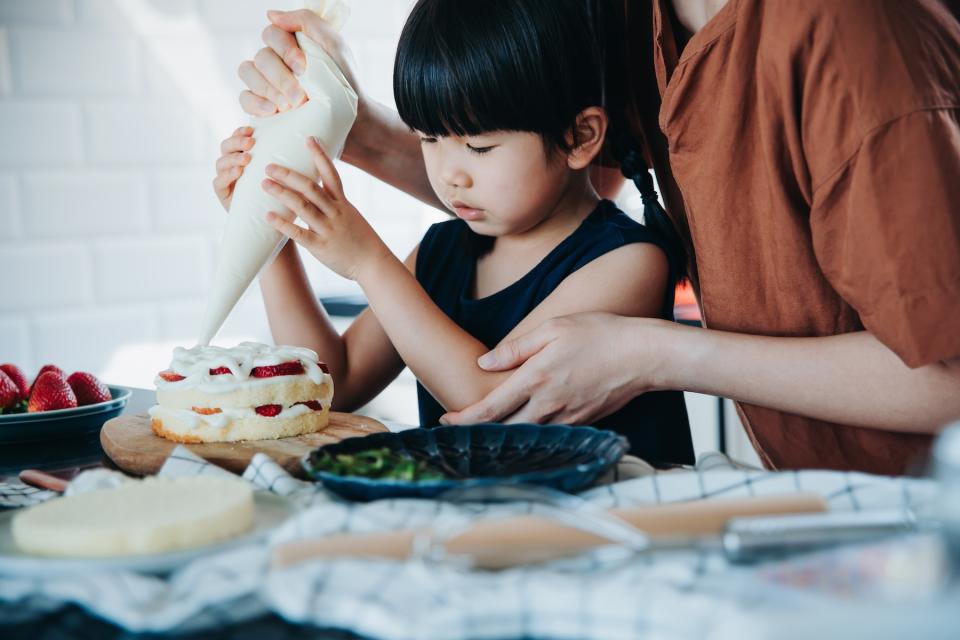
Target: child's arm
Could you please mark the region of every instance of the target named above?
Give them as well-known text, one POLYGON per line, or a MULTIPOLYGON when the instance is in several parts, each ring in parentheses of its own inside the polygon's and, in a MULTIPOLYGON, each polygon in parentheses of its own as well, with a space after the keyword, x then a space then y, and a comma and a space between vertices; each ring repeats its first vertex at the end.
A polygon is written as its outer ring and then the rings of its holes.
MULTIPOLYGON (((334 380, 335 391, 333 406, 335 410, 354 410, 374 398, 405 366, 373 314, 368 310, 359 315, 341 338, 314 294, 294 243, 287 243, 273 262, 260 276, 260 283, 272 336, 276 343, 303 346, 313 349, 329 367, 334 380)), ((213 182, 214 190, 225 209, 229 210, 233 189, 249 160, 248 151, 253 147, 252 128, 242 127, 221 144, 222 156, 217 163, 217 176, 213 182)), ((407 261, 412 265, 415 258, 415 252, 407 261)))
MULTIPOLYGON (((366 293, 371 306, 397 350, 417 377, 446 410, 455 411, 479 401, 511 375, 513 371, 489 372, 478 367, 477 359, 488 351, 485 345, 471 336, 452 321, 436 306, 410 272, 395 258, 387 258, 358 272, 358 281, 366 293)), ((668 270, 665 255, 653 245, 632 244, 613 251, 593 261, 567 278, 508 335, 508 340, 529 331, 550 319, 585 311, 601 311, 630 316, 658 316, 662 307, 668 270), (597 286, 597 282, 620 282, 620 286, 597 286)))
MULTIPOLYGON (((304 246, 332 270, 361 284, 378 319, 399 354, 424 385, 446 409, 456 409, 476 402, 509 376, 510 372, 485 372, 477 366, 477 360, 488 348, 455 324, 432 301, 411 273, 390 251, 354 207, 345 199, 336 169, 315 142, 308 142, 324 185, 319 186, 298 173, 276 166, 268 167, 269 180, 263 186, 309 225, 308 230, 274 214, 267 217, 277 229, 304 246)), ((568 278, 510 334, 525 331, 550 318, 586 310, 614 312, 629 315, 658 315, 667 277, 666 259, 658 248, 645 245, 630 245, 602 256, 568 278), (596 287, 597 282, 623 282, 619 287, 596 287)))
POLYGON ((335 391, 333 403, 333 410, 352 411, 369 402, 402 371, 404 364, 377 320, 369 309, 361 313, 341 337, 313 292, 294 242, 287 243, 274 262, 259 278, 272 335, 276 343, 306 346, 316 351, 329 367, 334 380, 335 391))

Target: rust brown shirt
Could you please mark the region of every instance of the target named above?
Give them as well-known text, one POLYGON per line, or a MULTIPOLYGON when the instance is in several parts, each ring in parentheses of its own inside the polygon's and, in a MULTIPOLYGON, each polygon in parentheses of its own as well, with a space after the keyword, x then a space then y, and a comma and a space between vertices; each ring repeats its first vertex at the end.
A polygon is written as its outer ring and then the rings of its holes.
MULTIPOLYGON (((627 2, 635 124, 645 139, 668 210, 692 254, 691 274, 707 327, 767 336, 824 336, 868 330, 912 368, 960 356, 960 26, 938 0, 732 0, 678 52, 667 0, 627 2)), ((930 437, 828 423, 740 402, 737 408, 764 463, 771 468, 832 468, 899 474, 926 451, 930 437)))

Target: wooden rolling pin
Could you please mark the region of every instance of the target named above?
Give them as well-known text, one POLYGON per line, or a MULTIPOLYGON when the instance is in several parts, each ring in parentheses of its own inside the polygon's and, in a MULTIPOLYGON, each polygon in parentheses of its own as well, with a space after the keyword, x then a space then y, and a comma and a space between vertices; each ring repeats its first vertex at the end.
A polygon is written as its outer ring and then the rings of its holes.
MULTIPOLYGON (((447 554, 472 558, 473 566, 482 569, 498 569, 573 556, 591 548, 611 544, 609 539, 545 518, 533 516, 518 516, 478 521, 463 532, 451 537, 444 546, 447 554)), ((734 517, 824 512, 828 509, 825 501, 819 494, 800 494, 721 500, 705 500, 621 509, 607 512, 654 538, 666 537, 720 535, 728 520, 734 517)), ((279 568, 318 558, 365 557, 403 559, 411 557, 415 538, 430 531, 423 528, 376 534, 343 534, 317 539, 297 541, 276 546, 272 556, 273 566, 279 568)))

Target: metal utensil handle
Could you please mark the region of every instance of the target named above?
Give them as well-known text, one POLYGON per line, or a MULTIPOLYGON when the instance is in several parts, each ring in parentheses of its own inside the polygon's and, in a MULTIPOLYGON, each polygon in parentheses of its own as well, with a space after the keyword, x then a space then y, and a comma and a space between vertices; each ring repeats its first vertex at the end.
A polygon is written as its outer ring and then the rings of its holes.
POLYGON ((839 544, 862 541, 909 532, 915 529, 916 523, 912 513, 904 510, 876 510, 871 511, 741 518, 734 518, 729 521, 722 536, 722 545, 727 558, 733 562, 750 562, 784 554, 839 544))

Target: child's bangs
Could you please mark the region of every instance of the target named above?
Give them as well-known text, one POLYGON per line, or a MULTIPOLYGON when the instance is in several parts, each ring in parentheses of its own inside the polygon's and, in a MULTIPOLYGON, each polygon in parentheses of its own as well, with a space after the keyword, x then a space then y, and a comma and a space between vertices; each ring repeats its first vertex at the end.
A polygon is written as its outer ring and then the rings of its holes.
POLYGON ((483 86, 483 79, 446 64, 441 60, 432 59, 426 55, 416 56, 410 55, 401 66, 399 57, 395 81, 395 97, 399 115, 408 126, 425 134, 433 136, 456 135, 476 135, 482 132, 505 128, 502 123, 490 117, 490 110, 477 107, 480 97, 493 88, 483 86))
POLYGON ((492 131, 526 131, 555 136, 558 128, 556 94, 564 90, 564 85, 544 72, 544 64, 557 63, 539 40, 543 37, 533 25, 534 17, 513 2, 469 3, 468 2, 419 2, 404 28, 398 47, 394 73, 394 95, 399 115, 408 126, 428 135, 475 135, 492 131))

